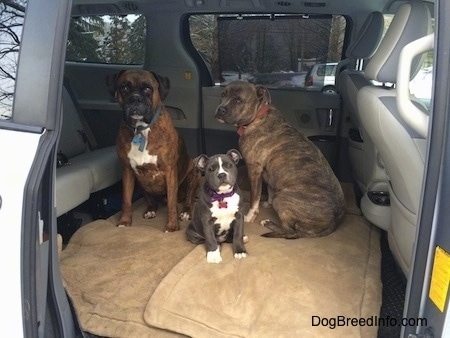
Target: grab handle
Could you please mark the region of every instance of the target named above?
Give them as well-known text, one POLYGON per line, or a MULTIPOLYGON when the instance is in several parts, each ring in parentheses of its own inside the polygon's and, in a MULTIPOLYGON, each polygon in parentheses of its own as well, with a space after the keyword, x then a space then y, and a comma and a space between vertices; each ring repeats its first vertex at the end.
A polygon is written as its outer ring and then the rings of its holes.
POLYGON ((423 137, 426 138, 428 133, 428 128, 429 116, 414 105, 411 101, 409 89, 410 75, 411 67, 413 58, 423 53, 433 49, 434 45, 434 34, 431 34, 411 42, 404 47, 400 53, 399 64, 397 75, 397 98, 396 100, 400 115, 406 123, 410 127, 423 137))

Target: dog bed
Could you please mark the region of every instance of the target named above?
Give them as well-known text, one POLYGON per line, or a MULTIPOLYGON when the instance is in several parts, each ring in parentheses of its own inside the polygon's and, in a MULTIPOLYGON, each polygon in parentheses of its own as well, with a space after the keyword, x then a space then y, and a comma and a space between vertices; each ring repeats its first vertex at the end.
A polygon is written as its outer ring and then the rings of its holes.
MULTIPOLYGON (((118 215, 86 225, 76 232, 61 254, 60 263, 64 285, 77 313, 82 329, 95 335, 110 337, 173 337, 182 336, 205 337, 273 337, 318 336, 377 337, 377 326, 355 326, 349 320, 345 325, 333 327, 345 320, 375 317, 379 315, 381 296, 379 232, 362 217, 355 205, 351 186, 343 186, 347 203, 347 214, 335 233, 322 238, 289 240, 264 238, 259 235, 268 231, 256 223, 246 224, 248 258, 234 260, 229 243, 222 245, 223 262, 219 264, 207 264, 203 245, 195 246, 186 240, 184 232, 187 222, 181 222, 182 231, 172 233, 162 233, 166 209, 159 210, 157 218, 143 221, 144 200, 135 202, 133 227, 117 228, 118 215)), ((274 216, 273 209, 262 209, 258 220, 274 216)))

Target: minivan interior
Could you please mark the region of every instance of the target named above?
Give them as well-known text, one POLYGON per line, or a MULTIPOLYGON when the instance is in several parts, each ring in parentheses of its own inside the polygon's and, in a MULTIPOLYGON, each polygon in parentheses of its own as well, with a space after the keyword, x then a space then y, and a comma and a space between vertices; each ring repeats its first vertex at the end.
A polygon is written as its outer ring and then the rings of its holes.
MULTIPOLYGON (((0 53, 5 63, 0 72, 0 131, 31 133, 39 138, 24 190, 18 246, 21 261, 23 337, 443 337, 450 333, 448 306, 450 234, 445 224, 448 103, 448 34, 448 0, 310 0, 60 0, 0 1, 2 45, 15 47, 0 53), (169 80, 167 96, 160 97, 193 162, 200 155, 224 154, 241 146, 237 125, 220 123, 215 114, 228 84, 243 81, 267 88, 272 105, 321 152, 339 181, 345 198, 345 213, 336 231, 322 237, 289 239, 263 237, 268 230, 260 221, 279 217, 271 204, 270 188, 263 184, 261 208, 255 220, 244 223, 247 257, 235 259, 231 244, 222 243, 220 264, 208 264, 204 245, 191 243, 185 235, 190 219, 180 219, 178 231, 167 231, 169 196, 158 196, 159 209, 149 217, 146 194, 137 184, 132 193, 132 226, 121 227, 127 173, 118 155, 119 129, 125 117, 120 96, 109 88, 124 70, 146 71, 169 80), (14 75, 8 79, 8 64, 14 64, 14 75)), ((238 181, 246 212, 251 208, 251 177, 245 157, 238 164, 238 181)), ((8 208, 8 199, 0 184, 0 220, 2 203, 8 208)), ((256 144, 252 151, 258 156, 263 150, 256 144)), ((6 149, 9 138, 0 136, 6 149)), ((287 151, 283 161, 291 161, 287 151)), ((164 142, 162 147, 176 147, 164 142)))

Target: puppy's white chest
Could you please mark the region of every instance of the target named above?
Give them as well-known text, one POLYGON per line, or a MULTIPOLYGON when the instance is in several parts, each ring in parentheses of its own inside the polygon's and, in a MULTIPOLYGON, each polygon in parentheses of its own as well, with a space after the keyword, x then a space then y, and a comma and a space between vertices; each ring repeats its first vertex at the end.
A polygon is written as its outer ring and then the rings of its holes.
POLYGON ((136 173, 139 174, 135 167, 140 166, 146 164, 153 164, 157 165, 158 156, 150 154, 147 150, 148 140, 147 136, 150 130, 150 128, 141 131, 142 135, 141 135, 143 146, 143 150, 141 144, 132 141, 130 150, 127 155, 131 166, 136 173))
POLYGON ((220 229, 219 232, 228 230, 232 222, 235 218, 235 214, 239 209, 240 196, 237 194, 233 194, 232 196, 224 198, 223 200, 217 201, 212 202, 211 212, 212 216, 216 218, 215 223, 220 225, 220 229))

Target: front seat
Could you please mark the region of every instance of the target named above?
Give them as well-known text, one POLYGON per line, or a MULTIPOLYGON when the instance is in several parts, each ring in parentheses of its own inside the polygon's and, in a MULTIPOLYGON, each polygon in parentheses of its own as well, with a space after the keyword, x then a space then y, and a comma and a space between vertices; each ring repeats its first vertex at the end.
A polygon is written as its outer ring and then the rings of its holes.
POLYGON ((362 27, 346 51, 346 58, 338 64, 336 74, 336 87, 342 99, 342 110, 347 118, 348 116, 353 124, 349 130, 349 155, 352 168, 353 177, 359 188, 363 194, 368 190, 382 190, 387 189, 386 185, 387 179, 384 170, 380 165, 372 142, 361 125, 357 109, 357 93, 362 87, 372 84, 369 80, 365 78, 363 70, 354 69, 358 59, 361 69, 361 63, 371 58, 379 45, 382 35, 384 27, 384 18, 381 12, 376 11, 370 13, 366 19, 362 27))
MULTIPOLYGON (((417 218, 420 202, 427 140, 407 125, 400 115, 396 101, 397 91, 395 87, 384 87, 372 85, 364 87, 358 92, 357 105, 361 122, 379 153, 384 164, 389 180, 389 189, 391 204, 391 225, 388 234, 389 245, 393 254, 406 276, 409 270, 415 238, 417 218)), ((403 48, 409 43, 425 36, 431 32, 431 20, 429 10, 423 2, 413 1, 401 5, 395 15, 386 34, 376 52, 367 65, 365 75, 367 79, 396 84, 400 53, 403 48)), ((415 57, 412 63, 409 79, 413 78, 419 69, 422 61, 421 57, 415 57)), ((414 105, 426 111, 417 101, 414 105)))

